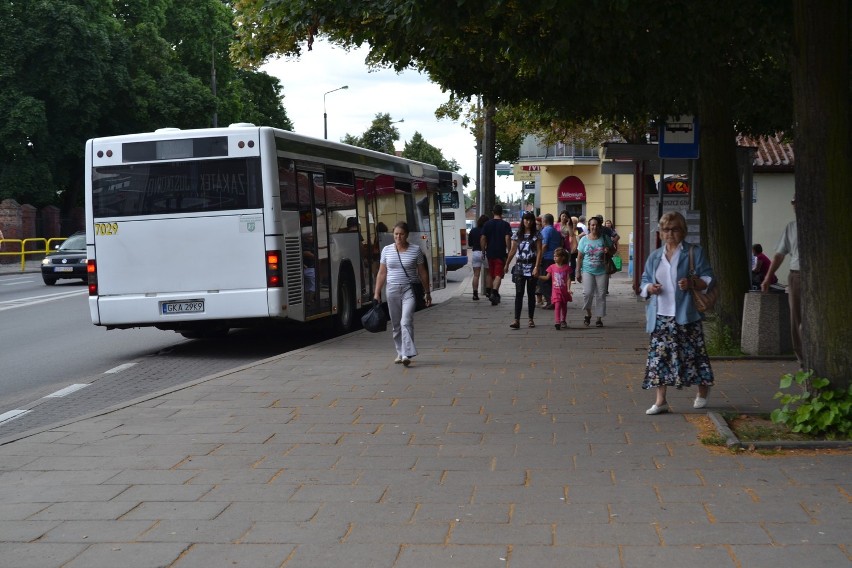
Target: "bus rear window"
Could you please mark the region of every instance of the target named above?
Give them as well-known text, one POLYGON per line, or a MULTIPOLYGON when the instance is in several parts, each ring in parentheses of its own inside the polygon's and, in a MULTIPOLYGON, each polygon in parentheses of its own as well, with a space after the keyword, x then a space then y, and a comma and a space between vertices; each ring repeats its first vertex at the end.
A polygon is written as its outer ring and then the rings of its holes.
POLYGON ((447 193, 441 192, 440 195, 440 203, 443 208, 450 208, 454 209, 458 208, 460 203, 459 200, 458 193, 454 191, 446 192, 447 193))
POLYGON ((107 217, 257 209, 263 206, 259 158, 203 160, 124 165, 94 168, 92 175, 92 205, 94 217, 107 217))

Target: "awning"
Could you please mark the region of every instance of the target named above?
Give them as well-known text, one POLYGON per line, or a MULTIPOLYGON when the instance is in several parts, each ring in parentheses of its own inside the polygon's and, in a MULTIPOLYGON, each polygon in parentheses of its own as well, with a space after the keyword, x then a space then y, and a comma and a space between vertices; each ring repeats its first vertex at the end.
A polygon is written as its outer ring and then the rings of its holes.
POLYGON ((586 190, 582 181, 577 176, 569 176, 560 182, 557 192, 557 199, 561 202, 586 202, 586 190))
MULTIPOLYGON (((632 175, 635 171, 634 162, 647 162, 645 170, 649 173, 658 173, 662 167, 658 154, 658 144, 632 144, 607 142, 603 144, 602 159, 611 161, 604 161, 601 165, 601 173, 605 175, 632 175)), ((690 161, 681 159, 667 159, 664 166, 667 174, 675 173, 690 174, 690 161)))

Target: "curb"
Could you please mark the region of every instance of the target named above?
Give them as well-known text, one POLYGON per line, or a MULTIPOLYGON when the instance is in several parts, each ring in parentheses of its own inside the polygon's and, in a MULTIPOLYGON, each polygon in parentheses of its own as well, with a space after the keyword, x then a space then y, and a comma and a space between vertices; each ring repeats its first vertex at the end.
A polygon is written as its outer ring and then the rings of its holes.
MULTIPOLYGON (((709 411, 707 415, 713 423, 720 435, 726 438, 726 447, 733 449, 843 449, 852 448, 852 440, 846 440, 830 441, 824 440, 802 441, 779 440, 775 441, 757 441, 743 442, 735 435, 728 425, 726 420, 717 412, 709 411)), ((750 414, 748 413, 738 413, 741 414, 750 414)))

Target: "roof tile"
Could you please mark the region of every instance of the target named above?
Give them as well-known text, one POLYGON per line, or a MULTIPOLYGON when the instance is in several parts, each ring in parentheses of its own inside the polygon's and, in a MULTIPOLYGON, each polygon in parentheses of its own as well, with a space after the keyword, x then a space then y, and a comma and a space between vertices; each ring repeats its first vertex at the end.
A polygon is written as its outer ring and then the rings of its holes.
POLYGON ((756 148, 753 163, 754 171, 793 171, 795 164, 795 158, 792 144, 783 140, 783 133, 778 133, 773 136, 753 137, 742 135, 737 136, 737 145, 756 148))

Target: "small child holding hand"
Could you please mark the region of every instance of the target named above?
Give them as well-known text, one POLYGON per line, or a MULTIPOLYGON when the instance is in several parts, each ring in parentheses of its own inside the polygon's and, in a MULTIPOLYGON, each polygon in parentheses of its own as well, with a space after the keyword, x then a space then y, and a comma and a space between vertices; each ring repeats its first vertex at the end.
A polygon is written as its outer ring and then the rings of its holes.
POLYGON ((542 280, 553 280, 552 284, 551 301, 554 307, 554 313, 555 329, 558 330, 567 328, 566 318, 567 312, 567 302, 573 301, 573 297, 570 289, 571 284, 570 275, 570 267, 568 263, 568 254, 564 248, 560 247, 554 251, 554 256, 555 264, 551 265, 547 268, 546 273, 538 277, 542 280))

